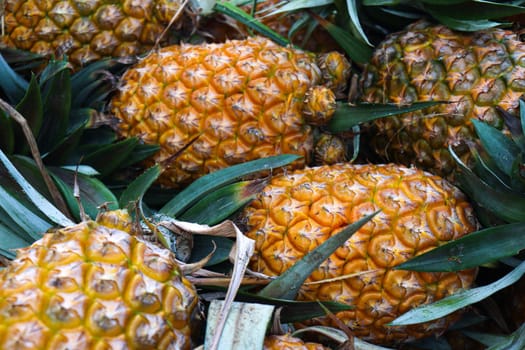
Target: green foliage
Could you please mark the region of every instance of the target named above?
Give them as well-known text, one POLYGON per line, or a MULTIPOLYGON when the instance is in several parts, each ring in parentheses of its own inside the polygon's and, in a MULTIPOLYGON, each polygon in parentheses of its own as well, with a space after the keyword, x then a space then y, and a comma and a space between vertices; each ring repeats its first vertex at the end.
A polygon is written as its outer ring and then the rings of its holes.
MULTIPOLYGON (((122 71, 125 65, 109 59, 96 62, 77 72, 72 72, 67 62, 63 60, 50 60, 37 74, 22 72, 29 76, 28 80, 10 66, 11 62, 17 62, 17 57, 25 57, 23 53, 15 54, 13 50, 1 49, 0 57, 0 97, 14 107, 26 121, 36 140, 44 162, 48 165, 78 164, 82 163, 92 165, 102 176, 106 176, 118 168, 130 164, 129 158, 133 157, 133 163, 142 160, 156 150, 153 146, 148 150, 139 146, 137 140, 131 139, 122 145, 115 142, 116 138, 112 132, 110 137, 93 147, 87 147, 95 140, 101 140, 95 133, 108 133, 108 128, 93 128, 97 123, 102 107, 106 104, 107 98, 115 86, 114 75, 122 71), (133 153, 134 149, 140 149, 139 157, 133 153), (10 61, 4 59, 6 54, 10 61)), ((30 155, 28 142, 20 127, 4 111, 0 117, 0 124, 2 132, 2 150, 8 154, 30 155)), ((38 63, 37 57, 29 56, 38 63)), ((25 62, 30 62, 30 58, 25 58, 25 62)))

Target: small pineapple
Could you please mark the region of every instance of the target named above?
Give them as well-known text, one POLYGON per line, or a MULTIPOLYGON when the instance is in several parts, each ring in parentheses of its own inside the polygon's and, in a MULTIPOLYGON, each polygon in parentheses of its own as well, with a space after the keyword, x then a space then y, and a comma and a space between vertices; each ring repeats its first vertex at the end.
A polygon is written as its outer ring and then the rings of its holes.
POLYGON ((75 66, 83 66, 102 57, 122 57, 138 55, 150 49, 160 38, 170 21, 182 9, 183 1, 173 0, 150 0, 98 1, 94 0, 78 1, 42 1, 5 0, 0 3, 4 5, 5 26, 2 30, 2 42, 8 46, 48 56, 65 54, 75 66))
MULTIPOLYGON (((447 242, 476 230, 478 226, 473 210, 463 194, 445 180, 418 169, 391 164, 385 165, 355 165, 344 163, 298 170, 274 177, 271 182, 245 210, 241 216, 246 228, 246 235, 256 241, 255 253, 250 264, 252 270, 272 276, 280 275, 306 254, 349 224, 377 211, 382 210, 314 271, 300 290, 298 299, 336 301, 354 306, 352 310, 335 314, 359 337, 372 343, 393 344, 443 332, 451 322, 457 318, 457 314, 429 323, 407 326, 387 326, 389 322, 416 306, 433 302, 470 286, 476 275, 476 269, 458 272, 426 273, 393 269, 397 265, 447 242)), ((333 325, 326 319, 318 319, 312 323, 333 325)))
POLYGON ((328 120, 333 113, 335 95, 324 88, 308 96, 308 90, 323 84, 323 75, 331 78, 325 84, 339 88, 349 73, 348 63, 337 64, 335 58, 345 60, 341 54, 331 56, 322 64, 331 70, 327 73, 323 73, 314 54, 291 48, 282 47, 263 37, 253 37, 242 41, 232 40, 223 44, 183 45, 170 46, 153 52, 124 74, 118 92, 111 101, 110 108, 116 120, 115 130, 123 137, 138 136, 145 144, 159 144, 161 149, 146 165, 156 162, 169 162, 167 169, 160 178, 161 185, 168 187, 180 187, 207 173, 235 164, 282 153, 299 154, 305 158, 294 165, 301 166, 310 160, 313 144, 313 127, 307 123, 307 116, 316 122, 328 120))
POLYGON ((370 103, 385 103, 408 104, 418 101, 441 101, 446 102, 437 106, 395 117, 384 118, 371 123, 367 135, 371 146, 383 159, 407 165, 412 164, 422 167, 442 176, 450 176, 457 167, 448 150, 448 145, 453 146, 458 155, 467 163, 470 156, 468 145, 477 143, 471 120, 479 119, 499 128, 503 127, 503 121, 496 109, 501 108, 516 115, 519 97, 525 92, 525 44, 519 40, 518 34, 508 30, 494 28, 472 33, 455 32, 442 25, 433 25, 427 22, 416 22, 400 32, 391 35, 377 47, 371 60, 363 72, 362 81, 363 92, 362 101, 370 103))
POLYGON ((174 349, 190 349, 190 319, 197 302, 196 292, 193 286, 183 277, 176 261, 170 252, 137 237, 129 215, 124 211, 109 211, 101 214, 96 221, 86 221, 77 225, 56 230, 48 233, 29 247, 19 250, 17 257, 9 266, 0 272, 0 349, 174 349))

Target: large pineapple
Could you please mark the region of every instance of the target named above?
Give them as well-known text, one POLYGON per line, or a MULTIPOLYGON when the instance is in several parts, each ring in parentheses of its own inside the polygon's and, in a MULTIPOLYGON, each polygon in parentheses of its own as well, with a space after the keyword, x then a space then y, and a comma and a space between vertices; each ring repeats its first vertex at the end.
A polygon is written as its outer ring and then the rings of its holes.
POLYGON ((469 159, 468 144, 477 142, 471 121, 472 117, 499 127, 503 126, 502 118, 497 114, 497 108, 502 108, 515 115, 519 98, 525 91, 525 44, 520 41, 518 34, 508 30, 494 28, 472 33, 455 32, 441 25, 432 25, 426 22, 416 22, 401 32, 393 34, 377 47, 371 60, 363 72, 363 101, 373 103, 385 103, 408 104, 418 101, 445 101, 445 104, 400 116, 378 120, 371 125, 366 139, 380 156, 390 161, 421 166, 443 176, 451 174, 456 166, 447 148, 450 144, 465 161, 469 159))
POLYGON ((3 14, 5 26, 2 30, 2 41, 9 46, 45 55, 67 55, 73 64, 81 66, 104 57, 121 57, 137 55, 146 51, 154 45, 168 25, 170 21, 179 11, 183 5, 183 1, 173 0, 150 0, 98 1, 94 0, 80 1, 45 1, 3 0, 0 4, 5 6, 3 14))
POLYGON ((190 349, 190 318, 197 301, 195 289, 183 276, 171 253, 139 238, 126 211, 113 211, 101 214, 96 221, 88 221, 48 233, 29 247, 19 250, 17 257, 8 267, 0 272, 0 349, 190 349))
POLYGON ((117 121, 116 129, 122 137, 137 136, 146 144, 160 144, 161 149, 148 165, 154 162, 167 162, 167 169, 161 177, 161 184, 167 187, 177 187, 215 170, 246 161, 282 153, 301 154, 304 158, 298 165, 308 162, 313 148, 313 133, 309 121, 317 125, 329 119, 335 108, 335 96, 327 87, 340 91, 348 75, 349 65, 340 54, 328 54, 318 59, 315 55, 295 49, 282 47, 265 38, 254 37, 240 41, 234 40, 221 44, 190 45, 186 44, 167 47, 153 52, 124 74, 118 92, 111 102, 111 110, 117 121), (319 88, 325 78, 327 86, 319 88))
MULTIPOLYGON (((443 179, 417 169, 394 165, 355 165, 344 163, 299 170, 275 177, 241 216, 245 219, 247 236, 256 240, 255 253, 250 264, 251 269, 271 276, 280 275, 306 254, 346 226, 376 211, 381 210, 372 220, 355 233, 352 237, 313 272, 299 292, 298 300, 326 300, 342 302, 354 306, 353 310, 341 312, 336 315, 351 328, 356 336, 375 343, 389 344, 412 340, 444 331, 457 315, 424 324, 392 327, 386 325, 398 316, 419 305, 433 302, 470 286, 475 278, 475 270, 452 273, 425 273, 393 269, 399 264, 415 256, 474 231, 478 226, 473 210, 462 193, 443 179)), ((330 321, 318 320, 322 325, 330 321)))

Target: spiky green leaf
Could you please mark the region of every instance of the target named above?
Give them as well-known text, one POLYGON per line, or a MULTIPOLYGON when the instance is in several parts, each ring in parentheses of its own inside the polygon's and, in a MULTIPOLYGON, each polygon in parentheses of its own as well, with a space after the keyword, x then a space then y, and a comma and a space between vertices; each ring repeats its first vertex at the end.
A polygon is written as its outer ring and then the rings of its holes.
POLYGON ((83 134, 88 123, 88 120, 85 120, 83 124, 78 124, 73 126, 62 139, 58 140, 51 150, 45 155, 44 159, 47 165, 56 165, 67 164, 68 161, 78 163, 82 160, 78 159, 71 158, 72 153, 76 150, 76 148, 80 141, 83 134))
POLYGON ((505 257, 513 256, 525 248, 525 222, 520 222, 511 224, 498 226, 484 229, 474 232, 429 251, 397 266, 395 269, 434 272, 459 271, 479 266, 490 263, 505 257))
POLYGON ((508 137, 499 130, 491 126, 486 123, 476 119, 473 119, 472 121, 479 138, 485 150, 490 156, 499 169, 509 176, 512 174, 512 169, 516 158, 520 151, 520 148, 508 137))
MULTIPOLYGON (((17 104, 16 109, 26 120, 34 136, 38 136, 43 122, 43 118, 44 114, 43 109, 43 104, 40 87, 37 79, 35 75, 32 75, 29 85, 25 94, 21 101, 17 104)), ((28 151, 29 147, 27 143, 20 127, 18 127, 16 133, 16 137, 18 141, 16 147, 16 152, 20 153, 24 153, 28 151)))
POLYGON ((0 56, 3 56, 4 60, 6 61, 13 71, 23 74, 27 72, 35 71, 44 64, 48 60, 43 56, 38 54, 23 50, 16 49, 4 46, 0 47, 0 56))
POLYGON ((425 7, 426 10, 432 13, 438 13, 458 20, 471 21, 478 21, 502 18, 523 13, 525 12, 525 7, 516 5, 509 3, 478 0, 471 1, 445 6, 442 1, 437 0, 432 3, 427 0, 421 0, 427 3, 425 7))
POLYGON ((72 75, 71 82, 72 89, 75 93, 72 100, 72 108, 93 107, 99 107, 101 103, 106 103, 108 95, 115 90, 118 80, 116 78, 127 65, 114 59, 107 58, 92 63, 72 75))
POLYGON ((83 158, 83 163, 90 165, 96 169, 101 175, 101 177, 107 176, 120 167, 134 150, 138 143, 138 138, 128 138, 123 140, 113 143, 100 146, 94 150, 94 152, 87 154, 83 158))
POLYGON ((373 51, 372 47, 368 45, 348 32, 348 31, 338 26, 331 22, 324 19, 319 16, 314 16, 324 29, 328 31, 333 38, 343 49, 348 56, 356 63, 365 64, 370 60, 373 51))
POLYGON ((80 199, 85 212, 90 218, 94 219, 100 211, 100 207, 104 207, 110 210, 118 209, 118 203, 114 194, 99 180, 90 176, 70 170, 57 167, 52 167, 51 173, 67 203, 70 210, 78 221, 82 218, 79 214, 78 201, 80 199), (75 198, 74 188, 76 180, 79 191, 79 198, 75 198))
POLYGON ((44 89, 44 117, 40 134, 38 136, 38 142, 40 150, 43 153, 52 150, 55 146, 57 141, 65 137, 69 125, 69 121, 71 106, 71 83, 70 72, 66 68, 58 71, 50 77, 44 89))
POLYGON ((8 116, 4 111, 0 110, 0 148, 7 154, 11 154, 14 152, 16 144, 15 143, 15 131, 13 123, 13 119, 8 116))
POLYGON ((389 324, 395 326, 417 324, 432 321, 446 316, 465 307, 476 303, 511 285, 521 278, 525 273, 525 262, 522 262, 521 264, 503 277, 496 281, 487 285, 467 290, 463 290, 433 303, 417 307, 403 314, 389 324))
POLYGON ((0 206, 7 215, 20 226, 23 231, 31 236, 34 240, 41 238, 42 233, 52 226, 49 222, 44 220, 23 205, 7 192, 4 188, 0 187, 0 206))
POLYGON ((423 109, 440 104, 444 102, 428 101, 430 102, 417 102, 407 106, 401 106, 394 104, 366 104, 350 105, 346 103, 338 103, 337 109, 329 123, 328 127, 331 132, 341 132, 351 130, 354 126, 380 118, 392 116, 423 109))
POLYGON ((30 200, 53 222, 62 226, 70 226, 75 224, 69 219, 36 190, 21 174, 3 152, 0 149, 0 161, 6 169, 8 173, 21 188, 30 200))
POLYGON ((31 244, 35 240, 24 238, 20 233, 20 231, 14 230, 10 227, 4 223, 0 222, 0 242, 3 242, 0 246, 0 255, 1 255, 10 259, 14 259, 16 255, 15 249, 26 247, 31 244))
POLYGON ((506 191, 502 189, 496 189, 482 180, 465 165, 461 161, 452 149, 448 149, 462 171, 458 172, 456 176, 462 190, 468 194, 477 204, 485 208, 503 220, 510 223, 515 222, 521 222, 525 221, 525 197, 510 191, 506 191))
POLYGON ((29 83, 21 77, 15 72, 13 70, 5 60, 1 54, 0 56, 0 75, 3 79, 0 79, 0 88, 7 97, 10 103, 14 105, 20 101, 26 93, 29 83))
POLYGON ((157 179, 160 175, 162 171, 161 167, 157 164, 149 168, 143 173, 139 176, 133 181, 129 185, 121 195, 118 202, 121 208, 126 208, 130 205, 133 205, 139 202, 143 197, 146 192, 150 187, 157 179))
POLYGON ((254 199, 259 192, 265 187, 266 181, 242 181, 226 185, 210 193, 203 197, 182 214, 178 216, 179 220, 208 225, 214 225, 226 219, 245 205, 254 199))
POLYGON ((523 324, 515 331, 509 335, 499 335, 468 331, 464 331, 465 334, 470 337, 487 346, 486 350, 521 350, 525 349, 525 324, 523 324))
POLYGON ((497 22, 489 20, 484 19, 476 20, 465 20, 452 17, 445 14, 440 11, 432 10, 428 10, 429 13, 439 21, 439 22, 452 29, 460 31, 469 31, 473 32, 491 28, 501 25, 501 22, 497 22))
POLYGON ((123 168, 133 165, 148 158, 156 153, 160 150, 160 145, 138 143, 133 151, 126 159, 121 162, 120 167, 123 168))
POLYGON ((348 13, 351 20, 352 26, 356 32, 356 36, 363 42, 372 47, 372 45, 368 39, 363 28, 359 19, 359 6, 357 0, 346 0, 346 4, 348 13))
POLYGON ((167 215, 176 217, 186 210, 192 205, 209 193, 214 191, 221 187, 232 183, 240 179, 245 176, 254 174, 263 171, 267 171, 287 165, 300 158, 298 155, 285 154, 283 155, 273 156, 231 166, 214 172, 198 179, 188 186, 176 196, 162 207, 159 212, 167 215))

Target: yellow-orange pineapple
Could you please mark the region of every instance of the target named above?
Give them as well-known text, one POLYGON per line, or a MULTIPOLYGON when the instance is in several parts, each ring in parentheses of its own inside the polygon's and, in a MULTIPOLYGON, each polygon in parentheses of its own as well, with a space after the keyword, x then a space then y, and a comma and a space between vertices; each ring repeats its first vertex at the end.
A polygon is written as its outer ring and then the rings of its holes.
MULTIPOLYGON (((189 182, 205 174, 227 166, 263 157, 284 153, 298 154, 305 157, 295 165, 299 166, 309 161, 313 147, 313 129, 307 122, 307 117, 313 120, 328 120, 327 110, 332 114, 335 95, 326 88, 306 97, 309 90, 323 83, 323 76, 329 76, 328 86, 338 89, 345 80, 341 75, 349 75, 348 63, 337 64, 333 55, 319 66, 316 55, 295 49, 282 47, 265 38, 254 37, 240 41, 234 40, 221 44, 190 45, 186 44, 166 47, 151 53, 124 74, 118 92, 112 99, 110 108, 117 121, 116 130, 122 137, 137 136, 147 144, 160 144, 161 149, 148 163, 170 161, 160 180, 161 184, 167 187, 176 187, 189 182), (169 158, 182 151, 175 160, 169 158), (321 72, 324 67, 328 69, 328 73, 321 72)), ((344 60, 343 55, 336 55, 340 60, 344 60)))
POLYGON ((81 66, 104 57, 121 57, 138 55, 150 49, 156 42, 171 20, 181 9, 184 1, 174 0, 134 0, 112 1, 85 0, 81 1, 65 0, 40 1, 34 0, 5 0, 0 2, 0 6, 4 5, 4 28, 2 28, 2 42, 8 46, 45 55, 59 55, 66 54, 74 65, 81 66))
POLYGON ((190 319, 197 300, 195 288, 183 276, 172 253, 143 240, 136 236, 129 214, 123 211, 114 211, 101 214, 97 221, 88 221, 48 233, 29 247, 20 250, 15 260, 0 272, 0 349, 10 350, 59 349, 172 349, 190 349, 190 319))
MULTIPOLYGON (((425 273, 392 269, 397 265, 415 256, 476 230, 478 225, 472 208, 462 193, 442 178, 417 169, 392 164, 384 165, 355 165, 344 163, 298 170, 274 177, 271 182, 246 209, 242 216, 246 226, 246 235, 256 241, 255 253, 250 264, 251 269, 271 276, 280 275, 306 254, 347 225, 379 210, 377 215, 360 229, 313 272, 299 292, 298 299, 336 301, 352 305, 354 309, 335 314, 359 337, 375 343, 390 344, 412 340, 444 331, 457 315, 424 324, 391 327, 386 325, 398 316, 419 305, 433 302, 470 286, 475 278, 476 269, 454 273, 425 273)), ((329 320, 319 319, 312 323, 328 324, 329 320)))

